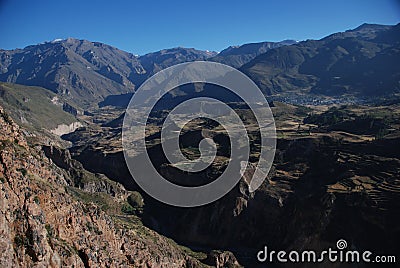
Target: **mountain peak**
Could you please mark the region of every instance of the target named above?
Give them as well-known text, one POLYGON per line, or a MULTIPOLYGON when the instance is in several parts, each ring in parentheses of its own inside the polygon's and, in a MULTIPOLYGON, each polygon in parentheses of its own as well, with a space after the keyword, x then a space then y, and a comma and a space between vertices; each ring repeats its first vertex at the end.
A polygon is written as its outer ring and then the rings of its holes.
MULTIPOLYGON (((265 70, 269 72, 273 69, 278 73, 283 69, 289 69, 297 75, 297 71, 290 66, 300 67, 302 71, 314 74, 317 79, 323 70, 310 68, 323 62, 314 63, 317 59, 309 60, 304 64, 299 64, 310 56, 303 49, 308 46, 309 50, 319 54, 315 51, 315 46, 323 47, 334 39, 336 55, 323 54, 326 59, 336 59, 337 56, 344 57, 349 53, 359 53, 355 56, 371 58, 377 52, 361 43, 366 41, 391 45, 399 42, 398 37, 399 26, 391 26, 371 24, 363 24, 356 28, 345 32, 337 33, 320 40, 315 40, 310 44, 305 42, 296 46, 298 42, 293 40, 285 40, 278 42, 266 42, 250 43, 237 46, 231 46, 218 53, 213 51, 199 50, 193 48, 177 47, 165 49, 155 52, 137 56, 100 42, 95 42, 69 37, 65 39, 58 38, 41 44, 29 46, 23 49, 9 50, 0 50, 0 81, 39 86, 46 88, 70 100, 81 108, 85 108, 102 101, 108 96, 133 92, 142 83, 153 74, 163 69, 179 63, 206 60, 223 63, 238 68, 250 63, 245 69, 254 65, 262 66, 255 71, 265 70), (359 47, 364 47, 364 51, 356 51, 351 47, 356 42, 360 43, 359 47), (270 55, 282 53, 277 60, 270 55), (280 49, 280 47, 289 45, 290 47, 280 49), (337 43, 341 43, 341 47, 337 48, 337 43), (271 65, 265 66, 266 60, 271 65)), ((285 90, 294 81, 294 89, 312 83, 307 79, 302 77, 298 83, 285 73, 279 81, 273 83, 269 80, 261 79, 265 83, 264 88, 272 88, 276 91, 285 90), (283 80, 288 81, 279 86, 283 80)), ((334 60, 332 64, 340 64, 334 60)), ((341 65, 337 70, 345 68, 341 65)))
POLYGON ((53 40, 49 43, 56 43, 64 41, 65 40, 61 38, 57 38, 53 40))
POLYGON ((294 44, 297 42, 293 40, 286 40, 278 42, 263 42, 243 44, 243 45, 230 46, 223 50, 217 55, 211 59, 211 60, 229 65, 233 67, 238 68, 242 66, 250 61, 259 55, 267 52, 268 50, 276 48, 281 46, 294 44))
POLYGON ((356 28, 355 29, 346 31, 347 32, 361 31, 370 30, 375 30, 373 31, 379 30, 383 30, 392 26, 388 25, 382 25, 376 24, 364 23, 362 24, 356 28))
POLYGON ((353 29, 352 29, 342 32, 335 33, 321 39, 327 41, 332 39, 341 38, 341 39, 346 38, 356 38, 366 40, 370 40, 376 38, 377 34, 381 34, 383 32, 391 29, 395 27, 395 26, 388 25, 372 24, 364 23, 359 26, 353 29))
POLYGON ((277 47, 284 45, 290 45, 295 43, 298 41, 292 40, 282 40, 284 41, 274 42, 266 41, 262 42, 248 43, 240 45, 230 46, 219 53, 220 55, 239 54, 245 53, 247 54, 252 53, 256 53, 257 55, 257 50, 259 54, 265 53, 268 49, 269 49, 277 47))
POLYGON ((214 51, 204 50, 199 50, 194 48, 190 48, 179 46, 178 47, 174 47, 160 50, 155 52, 151 52, 141 56, 142 57, 148 57, 154 55, 174 54, 175 53, 191 53, 209 56, 214 56, 219 53, 214 51))

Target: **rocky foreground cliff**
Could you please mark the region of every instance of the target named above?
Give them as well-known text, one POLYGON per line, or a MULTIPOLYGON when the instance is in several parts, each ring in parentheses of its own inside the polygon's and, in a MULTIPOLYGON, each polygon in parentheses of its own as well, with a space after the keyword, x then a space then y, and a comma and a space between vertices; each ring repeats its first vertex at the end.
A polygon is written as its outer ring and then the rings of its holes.
POLYGON ((203 267, 204 265, 188 254, 188 249, 182 247, 170 240, 143 226, 136 216, 120 212, 127 211, 126 197, 130 194, 122 186, 109 181, 103 176, 95 175, 84 170, 59 149, 48 147, 44 151, 41 145, 32 146, 28 144, 29 134, 14 123, 0 106, 0 257, 0 267, 129 267, 203 267), (66 165, 64 170, 55 164, 66 165), (92 176, 97 176, 95 180, 90 180, 92 176), (105 210, 112 212, 105 214, 105 210), (46 155, 54 159, 52 161, 46 155))

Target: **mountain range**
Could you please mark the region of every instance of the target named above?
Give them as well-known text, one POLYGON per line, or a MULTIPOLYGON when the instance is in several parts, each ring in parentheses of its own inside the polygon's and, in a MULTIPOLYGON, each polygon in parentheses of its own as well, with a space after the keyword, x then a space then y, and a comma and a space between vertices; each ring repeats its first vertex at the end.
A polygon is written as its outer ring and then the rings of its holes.
POLYGON ((223 50, 215 56, 210 59, 210 60, 218 62, 229 65, 233 67, 238 68, 254 59, 256 57, 266 52, 271 49, 276 48, 283 46, 295 44, 298 43, 294 40, 285 40, 280 42, 268 42, 252 43, 244 44, 240 46, 231 46, 223 50))
POLYGON ((320 40, 309 40, 293 45, 271 50, 257 57, 243 66, 241 70, 250 76, 267 95, 288 91, 304 91, 316 94, 329 95, 344 95, 344 94, 365 96, 390 94, 400 91, 400 69, 398 63, 400 59, 400 25, 389 26, 364 24, 354 30, 333 34, 320 40))
POLYGON ((113 104, 127 98, 149 77, 160 70, 176 64, 189 61, 206 60, 227 64, 239 69, 252 78, 266 95, 286 94, 290 93, 299 94, 305 93, 326 96, 370 96, 394 94, 400 92, 400 69, 397 64, 400 60, 400 24, 393 26, 364 24, 355 29, 333 34, 319 40, 308 40, 300 42, 289 40, 278 42, 261 42, 228 47, 219 53, 179 47, 138 56, 102 43, 70 38, 63 40, 57 40, 14 50, 0 50, 0 81, 25 85, 44 87, 63 97, 71 105, 81 109, 86 109, 101 102, 105 105, 113 104))
MULTIPOLYGON (((394 26, 365 24, 355 29, 330 35, 320 40, 265 42, 232 46, 218 53, 178 47, 138 56, 101 43, 69 38, 13 50, 0 50, 0 112, 0 267, 230 267, 287 267, 287 263, 259 263, 257 253, 266 248, 286 251, 320 252, 337 246, 338 239, 345 240, 348 250, 369 251, 375 256, 397 257, 398 251, 400 208, 400 111, 399 24, 394 26), (166 180, 179 185, 191 186, 209 182, 220 176, 230 163, 231 135, 215 121, 200 117, 185 125, 179 135, 179 147, 185 158, 195 159, 201 155, 198 146, 205 136, 214 141, 217 149, 215 160, 201 172, 184 172, 168 161, 162 146, 162 126, 171 106, 194 95, 223 99, 233 108, 245 126, 249 140, 249 163, 237 184, 223 197, 207 205, 191 208, 179 208, 162 203, 147 194, 133 179, 126 165, 122 140, 123 109, 114 106, 125 106, 142 82, 158 71, 178 63, 197 60, 221 62, 237 68, 249 76, 269 98, 276 128, 276 149, 272 166, 263 183, 254 193, 248 190, 263 146, 259 122, 250 109, 224 88, 202 83, 187 84, 166 95, 150 115, 146 124, 146 152, 154 167, 166 180), (278 98, 309 101, 319 98, 336 101, 333 105, 302 105, 280 102, 278 98), (362 103, 339 105, 341 100, 369 98, 374 105, 362 103)), ((317 267, 338 267, 343 265, 326 259, 317 267)), ((352 261, 347 267, 370 266, 366 263, 352 261)), ((309 262, 297 262, 295 267, 309 267, 309 262)), ((397 267, 395 263, 387 263, 389 267, 397 267)))

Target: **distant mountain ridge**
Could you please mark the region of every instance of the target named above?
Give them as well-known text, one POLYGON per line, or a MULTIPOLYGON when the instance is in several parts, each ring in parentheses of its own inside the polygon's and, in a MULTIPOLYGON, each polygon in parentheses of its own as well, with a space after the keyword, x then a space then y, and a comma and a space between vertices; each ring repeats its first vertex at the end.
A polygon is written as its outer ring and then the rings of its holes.
POLYGON ((79 107, 89 107, 104 99, 106 96, 131 92, 146 79, 157 71, 178 63, 197 60, 204 60, 217 53, 184 48, 176 48, 164 50, 139 57, 111 46, 102 43, 68 38, 68 39, 28 46, 23 49, 7 50, 0 50, 0 81, 36 86, 41 86, 63 96, 79 107))
POLYGON ((74 105, 81 108, 87 108, 104 100, 107 96, 133 93, 135 89, 149 77, 159 71, 170 66, 180 63, 199 60, 214 60, 237 67, 249 61, 257 55, 269 49, 283 44, 268 42, 245 45, 237 49, 224 50, 223 54, 227 56, 225 61, 222 57, 216 58, 218 52, 197 50, 193 48, 186 48, 180 47, 162 50, 140 56, 132 54, 102 43, 70 38, 66 38, 29 46, 23 49, 7 50, 0 50, 0 81, 25 85, 44 87, 66 98, 74 105), (236 51, 245 50, 247 54, 239 55, 236 51))
POLYGON ((67 112, 62 107, 67 104, 63 100, 59 99, 57 95, 44 88, 24 86, 0 82, 0 104, 18 124, 30 130, 37 131, 41 133, 51 133, 59 135, 67 133, 82 125, 71 113, 67 112))
POLYGON ((165 49, 155 52, 146 54, 142 56, 138 57, 138 59, 143 67, 146 71, 145 75, 141 74, 136 77, 136 83, 140 85, 141 83, 152 75, 164 69, 173 65, 185 62, 191 61, 206 60, 218 54, 217 52, 211 51, 204 51, 191 48, 175 47, 177 48, 165 49))
POLYGON ((101 43, 79 40, 70 38, 59 42, 52 42, 36 45, 25 47, 27 48, 8 51, 0 51, 0 65, 1 69, 0 80, 2 81, 27 85, 41 86, 51 90, 72 100, 76 103, 82 106, 88 106, 95 101, 101 100, 104 96, 112 94, 119 94, 124 92, 133 91, 135 87, 130 78, 133 73, 140 73, 145 72, 136 57, 131 54, 101 43))
POLYGON ((119 99, 128 97, 149 77, 160 70, 179 63, 200 60, 220 62, 238 68, 252 78, 266 95, 281 94, 287 92, 309 93, 323 95, 364 95, 368 96, 390 94, 399 92, 400 71, 399 24, 395 26, 364 24, 355 29, 333 34, 319 40, 309 40, 301 42, 290 40, 279 42, 260 42, 228 47, 219 53, 180 47, 162 50, 141 56, 132 54, 102 43, 71 38, 29 46, 23 49, 7 50, 0 50, 0 81, 43 87, 60 95, 72 105, 84 109, 95 106, 101 102, 107 106, 116 95, 119 99))
POLYGON ((266 52, 271 49, 276 48, 283 46, 295 44, 298 42, 294 40, 286 40, 278 42, 267 42, 251 43, 245 44, 238 46, 231 46, 223 50, 217 55, 209 60, 226 64, 236 68, 240 68, 243 64, 247 63, 253 59, 257 56, 266 52))
POLYGON ((400 24, 392 26, 363 24, 356 29, 330 35, 320 40, 308 40, 293 45, 276 48, 258 56, 240 68, 245 73, 250 76, 266 95, 270 95, 293 91, 333 96, 344 95, 373 96, 391 94, 400 92, 400 24))

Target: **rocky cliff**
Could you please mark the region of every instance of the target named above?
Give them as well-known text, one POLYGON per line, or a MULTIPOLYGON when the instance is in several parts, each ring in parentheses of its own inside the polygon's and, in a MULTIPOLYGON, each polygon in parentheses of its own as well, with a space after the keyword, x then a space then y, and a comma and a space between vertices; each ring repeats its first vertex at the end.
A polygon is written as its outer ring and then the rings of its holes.
POLYGON ((97 176, 96 183, 88 181, 88 177, 95 175, 83 170, 78 162, 69 158, 68 152, 49 147, 42 150, 42 146, 30 147, 22 131, 0 107, 0 223, 0 267, 59 267, 64 266, 85 267, 203 267, 198 260, 188 255, 187 250, 170 240, 143 226, 136 216, 121 212, 120 208, 129 193, 120 185, 107 181, 105 177, 97 176))

